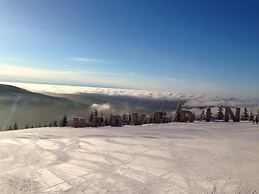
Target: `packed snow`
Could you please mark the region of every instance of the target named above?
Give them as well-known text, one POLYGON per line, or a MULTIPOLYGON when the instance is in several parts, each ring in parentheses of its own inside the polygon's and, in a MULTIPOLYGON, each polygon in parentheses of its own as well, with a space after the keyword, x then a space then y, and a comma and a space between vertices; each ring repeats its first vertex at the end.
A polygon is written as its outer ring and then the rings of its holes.
POLYGON ((98 128, 41 128, 4 132, 0 132, 0 192, 5 194, 18 193, 67 193, 71 194, 88 193, 129 193, 133 194, 186 193, 194 194, 211 193, 259 193, 259 127, 250 123, 172 123, 160 125, 128 126, 114 128, 110 127, 98 128))

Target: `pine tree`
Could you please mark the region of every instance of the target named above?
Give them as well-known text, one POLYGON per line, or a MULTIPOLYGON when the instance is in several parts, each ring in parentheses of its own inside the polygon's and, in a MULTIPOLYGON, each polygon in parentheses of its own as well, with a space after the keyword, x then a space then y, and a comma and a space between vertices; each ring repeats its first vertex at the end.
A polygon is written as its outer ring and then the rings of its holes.
POLYGON ((10 126, 9 124, 8 130, 12 130, 11 124, 10 126))
POLYGON ((16 122, 15 122, 14 126, 14 130, 18 130, 18 126, 16 122))
POLYGON ((254 115, 252 111, 251 111, 249 116, 249 120, 252 121, 254 121, 254 115))
POLYGON ((89 117, 89 122, 92 123, 94 115, 94 113, 92 112, 89 117))
POLYGON ((175 115, 175 120, 176 122, 180 122, 181 120, 181 109, 182 109, 180 104, 178 104, 175 115))
POLYGON ((111 125, 112 121, 112 114, 110 114, 109 122, 111 125))
POLYGON ((98 116, 98 112, 96 108, 94 111, 94 116, 97 117, 98 116))
POLYGON ((56 121, 54 121, 53 124, 54 127, 57 127, 58 126, 58 122, 56 121))
POLYGON ((168 121, 169 123, 173 122, 173 118, 174 117, 170 116, 168 121))
POLYGON ((123 125, 126 125, 128 122, 128 118, 126 113, 124 113, 123 116, 123 125))
POLYGON ((218 111, 217 120, 224 120, 224 116, 223 109, 222 107, 219 107, 218 111))
POLYGON ((65 114, 60 123, 61 128, 62 127, 68 126, 67 125, 68 121, 67 120, 67 116, 65 114))
POLYGON ((153 123, 153 116, 151 114, 149 121, 149 123, 153 123))
POLYGON ((244 112, 242 116, 242 120, 247 121, 249 119, 249 115, 246 107, 245 106, 244 112))
POLYGON ((49 127, 52 127, 53 125, 51 121, 49 124, 49 127))
POLYGON ((132 117, 130 113, 128 119, 128 125, 130 125, 132 121, 132 117))
POLYGON ((202 112, 199 119, 201 121, 205 121, 206 118, 205 111, 202 111, 202 112))
POLYGON ((108 126, 109 124, 109 122, 107 118, 105 118, 105 126, 108 126))

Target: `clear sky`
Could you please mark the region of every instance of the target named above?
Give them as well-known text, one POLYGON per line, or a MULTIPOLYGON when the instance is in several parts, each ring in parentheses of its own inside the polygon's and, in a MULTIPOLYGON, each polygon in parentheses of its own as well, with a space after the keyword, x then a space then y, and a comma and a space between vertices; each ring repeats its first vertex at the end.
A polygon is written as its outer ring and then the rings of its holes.
POLYGON ((0 0, 0 81, 32 82, 61 84, 114 87, 178 91, 188 93, 205 93, 215 95, 246 96, 259 97, 259 0, 219 0, 215 1, 205 0, 0 0))

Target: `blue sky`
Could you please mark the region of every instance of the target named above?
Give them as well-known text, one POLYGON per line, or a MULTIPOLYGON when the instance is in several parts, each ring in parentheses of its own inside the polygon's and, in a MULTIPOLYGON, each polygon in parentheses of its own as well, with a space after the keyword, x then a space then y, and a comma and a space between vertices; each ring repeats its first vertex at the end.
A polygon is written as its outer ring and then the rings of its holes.
POLYGON ((0 81, 31 82, 77 85, 164 90, 192 93, 205 93, 213 95, 222 95, 259 97, 259 0, 230 1, 184 0, 108 0, 0 0, 0 81))

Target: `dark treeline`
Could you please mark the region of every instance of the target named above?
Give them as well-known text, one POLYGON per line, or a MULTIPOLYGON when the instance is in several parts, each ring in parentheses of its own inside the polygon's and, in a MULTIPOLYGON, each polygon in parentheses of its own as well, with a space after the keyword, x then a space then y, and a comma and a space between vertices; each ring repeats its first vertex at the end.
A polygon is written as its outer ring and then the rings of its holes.
MULTIPOLYGON (((66 114, 59 120, 54 120, 48 123, 43 124, 40 122, 21 124, 14 122, 14 124, 10 125, 5 129, 0 129, 1 130, 13 130, 33 128, 50 127, 64 127, 68 126, 79 127, 91 127, 108 126, 137 125, 159 123, 182 122, 190 122, 199 121, 203 122, 220 121, 226 121, 225 113, 223 107, 219 107, 216 114, 212 115, 210 107, 206 110, 201 111, 201 113, 197 115, 188 110, 186 110, 179 105, 178 105, 174 114, 168 114, 165 112, 157 112, 151 115, 135 113, 128 114, 128 113, 117 115, 112 114, 103 116, 105 115, 96 109, 91 112, 88 118, 80 118, 78 122, 83 122, 80 124, 75 122, 75 116, 69 120, 66 114)), ((258 114, 251 111, 249 112, 246 106, 243 110, 242 114, 236 116, 240 117, 237 121, 241 120, 244 121, 250 121, 254 123, 254 124, 258 124, 259 117, 258 114)))

